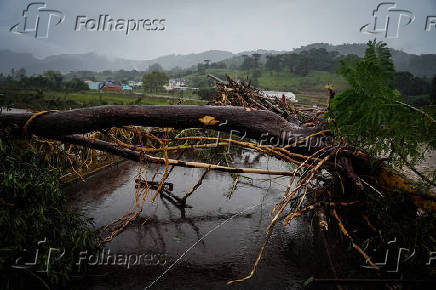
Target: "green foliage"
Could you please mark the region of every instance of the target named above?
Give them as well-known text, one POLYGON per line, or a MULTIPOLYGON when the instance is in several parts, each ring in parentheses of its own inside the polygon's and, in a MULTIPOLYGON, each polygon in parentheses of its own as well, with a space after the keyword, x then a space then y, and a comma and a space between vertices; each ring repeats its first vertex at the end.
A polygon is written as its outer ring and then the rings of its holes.
POLYGON ((64 80, 64 78, 60 72, 52 71, 48 71, 41 75, 34 75, 26 78, 25 74, 21 73, 16 77, 14 78, 9 77, 5 78, 0 77, 0 88, 8 90, 20 90, 27 89, 36 90, 39 95, 43 96, 43 91, 50 90, 72 92, 76 92, 80 91, 89 90, 89 86, 79 78, 73 77, 70 81, 64 80))
POLYGON ((169 78, 167 74, 165 72, 157 71, 152 71, 152 72, 145 74, 142 80, 143 82, 144 91, 150 91, 148 92, 156 91, 156 92, 161 89, 162 89, 163 85, 168 82, 169 78))
POLYGON ((211 100, 213 96, 216 92, 217 91, 213 88, 205 87, 204 88, 200 88, 197 92, 197 93, 203 101, 204 100, 211 100))
POLYGON ((89 86, 84 82, 78 78, 74 77, 73 78, 71 81, 65 82, 64 87, 65 90, 68 91, 76 92, 89 90, 89 86))
POLYGON ((365 150, 374 158, 387 158, 392 164, 400 165, 409 157, 412 165, 422 158, 425 150, 436 145, 434 137, 435 126, 433 121, 423 114, 401 103, 403 101, 398 90, 392 86, 394 70, 390 52, 385 43, 373 41, 368 41, 368 47, 362 60, 351 59, 343 60, 342 65, 338 71, 348 82, 351 88, 336 96, 331 102, 331 110, 328 116, 336 121, 337 127, 331 126, 334 131, 339 130, 351 145, 365 150))
POLYGON ((32 283, 32 288, 38 288, 33 284, 46 285, 66 286, 66 282, 71 279, 71 274, 77 275, 76 262, 80 251, 94 248, 96 235, 90 228, 90 221, 70 209, 67 205, 65 196, 59 187, 57 172, 47 168, 46 160, 43 156, 24 149, 25 143, 19 146, 6 135, 4 131, 0 131, 0 230, 2 234, 0 238, 0 288, 10 289, 8 288, 21 289, 32 283), (39 248, 37 266, 25 270, 12 268, 17 258, 22 256, 24 261, 20 264, 35 260, 35 251, 39 248), (37 272, 45 269, 48 260, 49 248, 58 248, 61 252, 53 252, 50 260, 48 273, 41 273, 37 272), (56 261, 56 260, 65 248, 65 255, 56 261), (38 246, 37 242, 45 239, 46 242, 38 246))
POLYGON ((44 77, 46 78, 48 85, 49 88, 56 89, 60 89, 62 86, 63 77, 60 72, 54 71, 48 71, 44 73, 44 77))
POLYGON ((334 72, 339 67, 340 61, 343 56, 339 56, 337 51, 328 51, 324 48, 314 48, 302 51, 298 53, 289 53, 285 54, 269 55, 266 58, 265 68, 268 70, 278 71, 285 70, 292 72, 298 75, 305 76, 312 71, 325 71, 334 72))
POLYGON ((394 87, 398 89, 403 97, 405 97, 407 101, 409 101, 409 97, 419 95, 429 94, 431 89, 431 85, 426 78, 415 77, 414 75, 409 72, 401 71, 403 72, 396 72, 394 75, 394 81, 393 83, 394 87))

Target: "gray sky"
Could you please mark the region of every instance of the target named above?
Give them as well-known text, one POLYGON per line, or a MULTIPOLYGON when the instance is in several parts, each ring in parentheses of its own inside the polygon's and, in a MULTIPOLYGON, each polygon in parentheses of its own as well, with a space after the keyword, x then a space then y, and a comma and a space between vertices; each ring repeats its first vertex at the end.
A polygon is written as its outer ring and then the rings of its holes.
MULTIPOLYGON (((48 39, 36 39, 30 35, 19 35, 9 32, 10 27, 22 20, 22 11, 31 2, 44 2, 44 0, 0 0, 0 49, 7 49, 19 52, 29 52, 40 58, 54 54, 95 52, 101 54, 131 59, 151 59, 162 55, 195 53, 213 49, 237 52, 259 49, 288 50, 315 42, 326 42, 335 44, 359 42, 365 42, 374 38, 374 35, 363 34, 359 30, 363 25, 372 21, 372 11, 383 1, 371 0, 240 0, 221 0, 217 1, 199 0, 128 0, 124 1, 110 0, 46 0, 47 8, 63 11, 66 20, 57 26, 51 25, 48 39), (97 19, 100 14, 108 14, 115 19, 140 19, 153 18, 166 19, 165 24, 166 29, 162 31, 135 31, 127 35, 123 32, 74 31, 77 16, 85 16, 97 19)), ((396 2, 397 8, 412 11, 416 18, 414 22, 401 28, 398 39, 384 39, 381 35, 376 38, 389 42, 389 46, 411 53, 436 53, 436 26, 430 31, 425 31, 426 16, 436 16, 436 0, 392 0, 384 2, 396 2)))

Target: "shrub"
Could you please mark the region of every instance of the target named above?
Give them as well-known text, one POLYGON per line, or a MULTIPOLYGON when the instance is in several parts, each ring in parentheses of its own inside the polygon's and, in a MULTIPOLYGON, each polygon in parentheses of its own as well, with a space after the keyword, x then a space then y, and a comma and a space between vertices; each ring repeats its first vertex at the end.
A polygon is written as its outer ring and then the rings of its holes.
POLYGON ((0 131, 0 230, 2 234, 0 240, 0 288, 23 288, 32 283, 32 289, 36 282, 47 287, 54 285, 58 288, 65 285, 73 273, 78 274, 75 264, 80 251, 94 248, 96 236, 90 228, 91 222, 67 206, 65 195, 59 186, 57 172, 47 168, 47 164, 43 154, 37 154, 25 149, 27 145, 26 141, 15 142, 4 131, 0 131), (36 267, 27 269, 18 269, 11 267, 21 255, 25 263, 35 258, 35 252, 39 247, 39 253, 36 267), (52 253, 49 262, 49 271, 45 273, 37 272, 46 269, 49 252, 49 248, 56 248, 61 250, 52 253), (47 240, 38 246, 37 241, 47 240), (56 261, 60 256, 64 249, 64 255, 56 261))

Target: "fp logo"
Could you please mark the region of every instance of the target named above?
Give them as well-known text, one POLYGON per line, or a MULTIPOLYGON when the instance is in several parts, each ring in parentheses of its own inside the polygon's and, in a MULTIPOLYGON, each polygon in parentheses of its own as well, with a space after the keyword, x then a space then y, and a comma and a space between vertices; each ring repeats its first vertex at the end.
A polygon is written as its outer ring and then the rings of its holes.
POLYGON ((381 2, 373 12, 373 22, 365 25, 360 28, 361 32, 369 34, 378 34, 383 33, 385 38, 398 38, 399 34, 400 26, 407 26, 415 20, 415 17, 411 11, 405 10, 396 9, 396 4, 393 2, 381 2))
POLYGON ((35 2, 29 4, 23 12, 22 16, 23 16, 22 20, 17 24, 10 28, 10 32, 18 34, 33 34, 35 38, 48 38, 49 29, 53 22, 57 25, 64 21, 65 17, 61 11, 46 9, 46 4, 41 2, 35 2))

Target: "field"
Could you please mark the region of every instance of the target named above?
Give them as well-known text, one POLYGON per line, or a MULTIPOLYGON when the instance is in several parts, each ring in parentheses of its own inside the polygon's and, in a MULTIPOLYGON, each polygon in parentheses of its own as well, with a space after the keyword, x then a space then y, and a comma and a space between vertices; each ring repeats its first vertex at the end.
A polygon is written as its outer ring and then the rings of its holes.
MULTIPOLYGON (((24 91, 4 92, 6 96, 13 97, 13 104, 17 107, 23 107, 35 109, 53 108, 64 109, 111 104, 126 104, 160 105, 177 104, 179 98, 184 98, 184 105, 198 105, 207 104, 193 90, 179 91, 170 93, 162 92, 144 95, 141 88, 130 93, 100 92, 92 90, 73 93, 67 93, 60 91, 45 91, 42 98, 35 95, 35 91, 24 91)), ((259 77, 255 80, 253 85, 265 90, 285 91, 289 91, 295 94, 299 104, 310 105, 324 105, 327 101, 325 86, 329 83, 333 84, 336 90, 340 92, 346 89, 347 85, 344 79, 337 74, 324 71, 312 71, 306 76, 297 75, 288 71, 268 71, 262 70, 259 77)), ((214 82, 206 75, 211 74, 223 79, 228 75, 234 79, 243 80, 247 81, 252 79, 253 72, 235 69, 216 69, 210 68, 202 72, 194 72, 183 77, 187 82, 188 86, 201 88, 213 86, 214 82)), ((1 101, 4 107, 8 102, 1 101)))
MULTIPOLYGON (((178 99, 163 96, 151 95, 153 96, 148 95, 144 96, 143 95, 127 94, 107 93, 99 95, 98 92, 92 91, 87 92, 83 92, 70 94, 66 95, 62 93, 58 92, 50 92, 46 93, 44 99, 48 100, 61 99, 73 101, 82 104, 95 104, 97 105, 102 103, 105 104, 126 104, 159 105, 165 105, 172 104, 178 99)), ((187 100, 186 99, 184 104, 202 104, 206 102, 199 100, 194 100, 191 99, 187 100)))
MULTIPOLYGON (((312 71, 306 76, 300 76, 288 71, 260 71, 261 75, 258 78, 257 86, 262 89, 280 91, 290 91, 296 93, 302 93, 306 91, 313 91, 324 92, 326 84, 331 83, 337 90, 341 91, 347 88, 346 81, 340 76, 334 73, 323 71, 312 71)), ((207 74, 211 74, 224 79, 226 74, 235 79, 244 80, 248 80, 252 79, 252 72, 233 69, 207 69, 204 74, 197 73, 193 73, 182 78, 188 81, 192 86, 196 86, 196 83, 203 82, 207 82, 207 74)))
MULTIPOLYGON (((96 91, 85 91, 74 93, 68 93, 56 91, 50 91, 44 92, 42 96, 38 95, 32 90, 22 90, 16 91, 1 92, 3 96, 0 95, 0 106, 5 107, 25 108, 37 110, 48 109, 67 109, 94 106, 103 105, 132 105, 136 104, 147 105, 169 105, 177 104, 179 98, 169 96, 128 94, 110 93, 104 93, 100 94, 96 91)), ((184 100, 182 104, 187 105, 201 105, 206 103, 206 101, 190 98, 184 100)))

